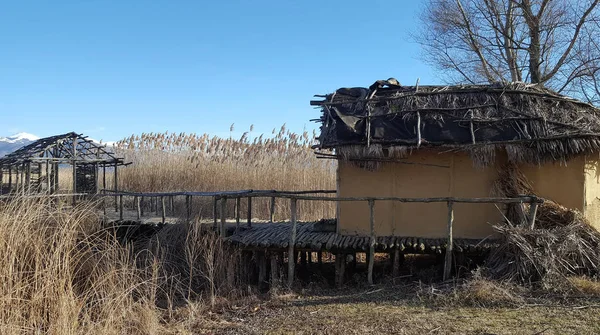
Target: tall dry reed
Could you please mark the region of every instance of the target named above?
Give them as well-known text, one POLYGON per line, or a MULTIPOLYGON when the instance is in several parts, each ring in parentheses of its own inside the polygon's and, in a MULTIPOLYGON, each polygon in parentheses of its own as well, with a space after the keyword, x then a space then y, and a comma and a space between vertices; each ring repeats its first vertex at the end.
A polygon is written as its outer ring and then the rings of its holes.
MULTIPOLYGON (((74 208, 62 208, 50 199, 35 199, 17 198, 6 203, 0 203, 0 334, 42 333, 47 334, 134 334, 167 333, 173 326, 168 319, 177 304, 190 301, 215 301, 218 295, 228 295, 227 287, 222 282, 221 271, 215 267, 216 262, 230 262, 222 248, 209 234, 199 238, 199 231, 184 226, 180 233, 157 239, 148 250, 134 250, 131 245, 118 240, 114 230, 102 227, 95 210, 89 204, 74 208), (185 250, 175 258, 163 244, 176 244, 173 238, 183 239, 178 247, 185 250)), ((204 305, 196 302, 196 307, 204 305)))
MULTIPOLYGON (((262 135, 250 139, 250 132, 246 132, 239 138, 222 138, 214 136, 179 133, 143 134, 139 136, 132 136, 117 143, 115 150, 133 164, 119 170, 119 186, 122 190, 146 192, 159 191, 208 191, 254 189, 277 190, 304 190, 335 189, 335 162, 316 158, 310 146, 315 143, 314 136, 306 132, 299 134, 288 131, 284 125, 278 131, 274 129, 270 137, 262 135)), ((334 203, 312 202, 304 201, 299 204, 299 214, 301 219, 315 219, 335 217, 334 203)), ((269 206, 269 199, 256 199, 253 205, 253 212, 256 217, 268 218, 269 206)), ((289 201, 281 200, 276 204, 276 217, 282 219, 289 218, 289 201)), ((204 204, 204 208, 210 208, 209 204, 204 204)))

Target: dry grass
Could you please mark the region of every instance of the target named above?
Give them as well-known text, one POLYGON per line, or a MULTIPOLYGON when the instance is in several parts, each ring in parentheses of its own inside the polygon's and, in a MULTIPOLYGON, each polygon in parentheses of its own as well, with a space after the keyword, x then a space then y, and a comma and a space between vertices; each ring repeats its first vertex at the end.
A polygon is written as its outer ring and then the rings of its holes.
MULTIPOLYGON (((102 229, 94 210, 88 205, 75 208, 58 208, 48 199, 30 200, 19 198, 0 206, 0 334, 40 333, 57 334, 147 334, 171 332, 181 326, 176 318, 172 318, 176 306, 193 301, 189 308, 204 310, 211 305, 216 307, 218 301, 229 296, 229 282, 223 279, 225 272, 220 269, 222 264, 236 264, 218 239, 206 234, 202 235, 193 227, 183 226, 178 234, 172 234, 154 241, 151 249, 135 250, 131 245, 119 243, 113 229, 102 229), (176 258, 168 247, 176 244, 182 249, 176 258)), ((236 280, 236 273, 226 273, 236 280)))

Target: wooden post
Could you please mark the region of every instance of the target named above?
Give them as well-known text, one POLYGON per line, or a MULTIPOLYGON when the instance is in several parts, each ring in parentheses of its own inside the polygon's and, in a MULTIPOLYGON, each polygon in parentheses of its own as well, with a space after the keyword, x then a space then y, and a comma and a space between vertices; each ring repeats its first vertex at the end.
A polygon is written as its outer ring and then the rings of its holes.
POLYGON ((8 193, 12 193, 12 167, 10 164, 8 167, 8 185, 9 183, 8 189, 8 193))
POLYGON ((140 216, 141 218, 144 214, 144 196, 141 196, 139 200, 139 208, 140 216))
POLYGON ((106 190, 106 166, 104 163, 102 167, 103 168, 103 172, 102 185, 103 190, 106 190))
POLYGON ((277 288, 279 285, 279 264, 277 258, 277 253, 273 252, 272 252, 270 256, 270 260, 271 276, 270 285, 272 290, 277 288))
POLYGON ((153 197, 153 198, 155 205, 155 215, 159 216, 159 198, 157 197, 153 197))
POLYGON ((448 201, 447 205, 448 207, 448 222, 447 227, 448 233, 448 237, 446 250, 444 266, 443 279, 445 281, 450 277, 452 265, 453 241, 453 221, 454 217, 453 208, 453 201, 448 201))
POLYGON ((140 197, 136 196, 135 195, 134 199, 136 206, 137 215, 137 219, 138 221, 141 220, 141 204, 140 197))
POLYGON ((4 194, 3 193, 4 178, 3 171, 3 165, 0 164, 0 195, 4 194))
POLYGON ((419 148, 422 142, 421 131, 421 121, 420 112, 417 111, 417 137, 418 135, 417 144, 417 148, 419 148))
POLYGON ((191 216, 191 197, 190 195, 186 195, 186 222, 190 222, 191 216))
POLYGON ((341 288, 343 284, 344 280, 345 272, 346 259, 346 255, 343 253, 339 253, 335 255, 336 259, 336 287, 341 288))
POLYGON ((240 223, 241 202, 241 198, 237 196, 235 205, 236 209, 235 211, 236 225, 236 230, 239 229, 240 223))
POLYGON ((28 193, 29 191, 30 193, 31 179, 31 162, 27 162, 25 166, 26 170, 25 171, 25 184, 24 191, 28 193))
POLYGON ((405 255, 400 253, 400 250, 396 249, 393 251, 392 262, 392 276, 394 281, 396 279, 395 278, 399 276, 399 273, 400 265, 403 261, 405 255))
POLYGON ((215 196, 213 198, 213 228, 215 232, 217 230, 218 212, 218 198, 219 197, 215 196))
POLYGON ((259 268, 258 283, 259 289, 264 288, 265 285, 267 280, 267 267, 266 252, 264 251, 257 251, 257 259, 259 268))
POLYGON ((291 231, 288 250, 288 287, 292 287, 294 279, 295 271, 295 261, 296 263, 295 254, 296 233, 297 227, 297 198, 290 198, 291 206, 291 231))
POLYGON ((173 218, 175 215, 175 211, 174 200, 174 196, 170 195, 172 196, 169 196, 170 208, 170 214, 173 218))
POLYGON ((534 229, 535 225, 535 221, 538 207, 538 203, 536 201, 532 201, 530 204, 530 210, 528 220, 529 218, 529 229, 534 229))
POLYGON ((251 222, 252 218, 252 197, 248 197, 247 200, 247 226, 250 228, 252 224, 251 222))
POLYGON ((122 194, 118 196, 119 198, 119 216, 120 220, 123 220, 123 205, 124 207, 123 200, 123 196, 122 194))
MULTIPOLYGON (((114 178, 113 183, 114 191, 117 192, 118 190, 118 174, 117 169, 118 171, 118 166, 116 162, 114 165, 114 178)), ((117 198, 115 195, 115 211, 117 211, 117 198)))
POLYGON ((322 253, 323 252, 319 251, 317 253, 317 261, 319 265, 320 268, 322 265, 322 253))
POLYGON ((166 220, 166 211, 165 200, 164 196, 160 196, 161 204, 161 222, 164 224, 166 220))
POLYGON ((220 236, 222 237, 226 237, 226 206, 227 198, 222 196, 221 201, 220 218, 221 222, 220 229, 220 236))
POLYGON ((273 223, 274 221, 275 203, 275 196, 271 197, 270 208, 270 223, 273 223))
POLYGON ((374 200, 370 199, 368 200, 370 215, 370 239, 369 248, 368 271, 368 283, 373 286, 373 270, 375 259, 374 255, 375 243, 374 217, 374 200))
POLYGON ((50 165, 49 161, 46 161, 45 167, 46 183, 46 193, 49 194, 51 193, 51 186, 50 182, 51 180, 50 175, 50 171, 49 167, 50 165))

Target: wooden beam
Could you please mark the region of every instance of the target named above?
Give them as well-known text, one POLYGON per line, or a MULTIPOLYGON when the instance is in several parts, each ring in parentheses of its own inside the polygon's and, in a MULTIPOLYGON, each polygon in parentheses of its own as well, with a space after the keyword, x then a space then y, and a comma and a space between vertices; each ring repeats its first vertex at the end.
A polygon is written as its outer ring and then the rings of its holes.
POLYGON ((370 240, 369 247, 368 270, 368 283, 373 286, 373 270, 375 258, 374 256, 375 242, 374 216, 374 200, 370 200, 368 201, 370 216, 369 222, 370 224, 370 240))
POLYGON ((338 253, 335 257, 336 257, 336 274, 335 272, 336 278, 336 286, 340 289, 343 285, 345 273, 346 259, 346 254, 342 253, 338 253))
POLYGON ((290 202, 291 214, 291 231, 288 250, 288 287, 292 287, 294 279, 295 273, 295 261, 296 263, 295 254, 296 233, 297 229, 297 200, 293 197, 290 202))
POLYGON ((276 252, 271 252, 270 255, 270 267, 271 275, 270 286, 271 290, 273 290, 278 289, 280 276, 279 275, 279 265, 276 252))
POLYGON ((443 279, 445 281, 449 279, 451 272, 452 264, 453 242, 453 223, 454 217, 453 206, 453 202, 449 200, 448 205, 448 214, 447 231, 448 235, 446 251, 445 258, 444 266, 443 279))

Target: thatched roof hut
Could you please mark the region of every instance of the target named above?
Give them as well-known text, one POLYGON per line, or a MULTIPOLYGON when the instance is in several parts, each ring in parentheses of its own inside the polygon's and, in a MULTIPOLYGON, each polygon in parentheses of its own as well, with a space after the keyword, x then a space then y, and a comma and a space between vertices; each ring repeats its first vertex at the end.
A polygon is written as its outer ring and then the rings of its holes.
POLYGON ((384 149, 403 152, 419 148, 438 147, 448 150, 459 150, 468 152, 475 161, 487 164, 493 163, 494 156, 498 149, 504 149, 508 155, 509 161, 517 163, 539 163, 558 160, 565 161, 576 155, 597 152, 600 148, 600 109, 586 103, 560 95, 552 91, 532 84, 514 83, 506 85, 436 86, 414 86, 410 87, 394 85, 387 81, 378 81, 369 88, 342 88, 326 96, 324 101, 312 101, 311 105, 322 106, 320 148, 338 149, 340 155, 357 158, 375 158, 388 157, 384 149))
MULTIPOLYGON (((391 78, 376 82, 368 88, 341 88, 333 93, 322 96, 323 100, 311 101, 311 105, 322 107, 321 130, 317 147, 318 156, 339 159, 338 178, 338 192, 340 196, 384 195, 414 197, 421 196, 490 196, 509 189, 515 192, 523 189, 523 185, 536 194, 585 213, 591 219, 600 218, 600 203, 596 196, 600 196, 599 169, 596 173, 600 143, 600 108, 556 93, 536 85, 517 83, 502 85, 436 86, 402 86, 391 78), (321 149, 335 149, 334 154, 327 153, 321 149)), ((440 207, 441 215, 434 214, 434 206, 389 203, 377 219, 380 232, 387 234, 443 235, 444 210, 440 207)), ((466 237, 481 237, 492 232, 490 224, 503 220, 505 213, 492 206, 465 204, 461 213, 456 214, 460 233, 466 237)), ((342 233, 364 233, 365 209, 358 206, 341 204, 339 210, 339 224, 342 233)))

